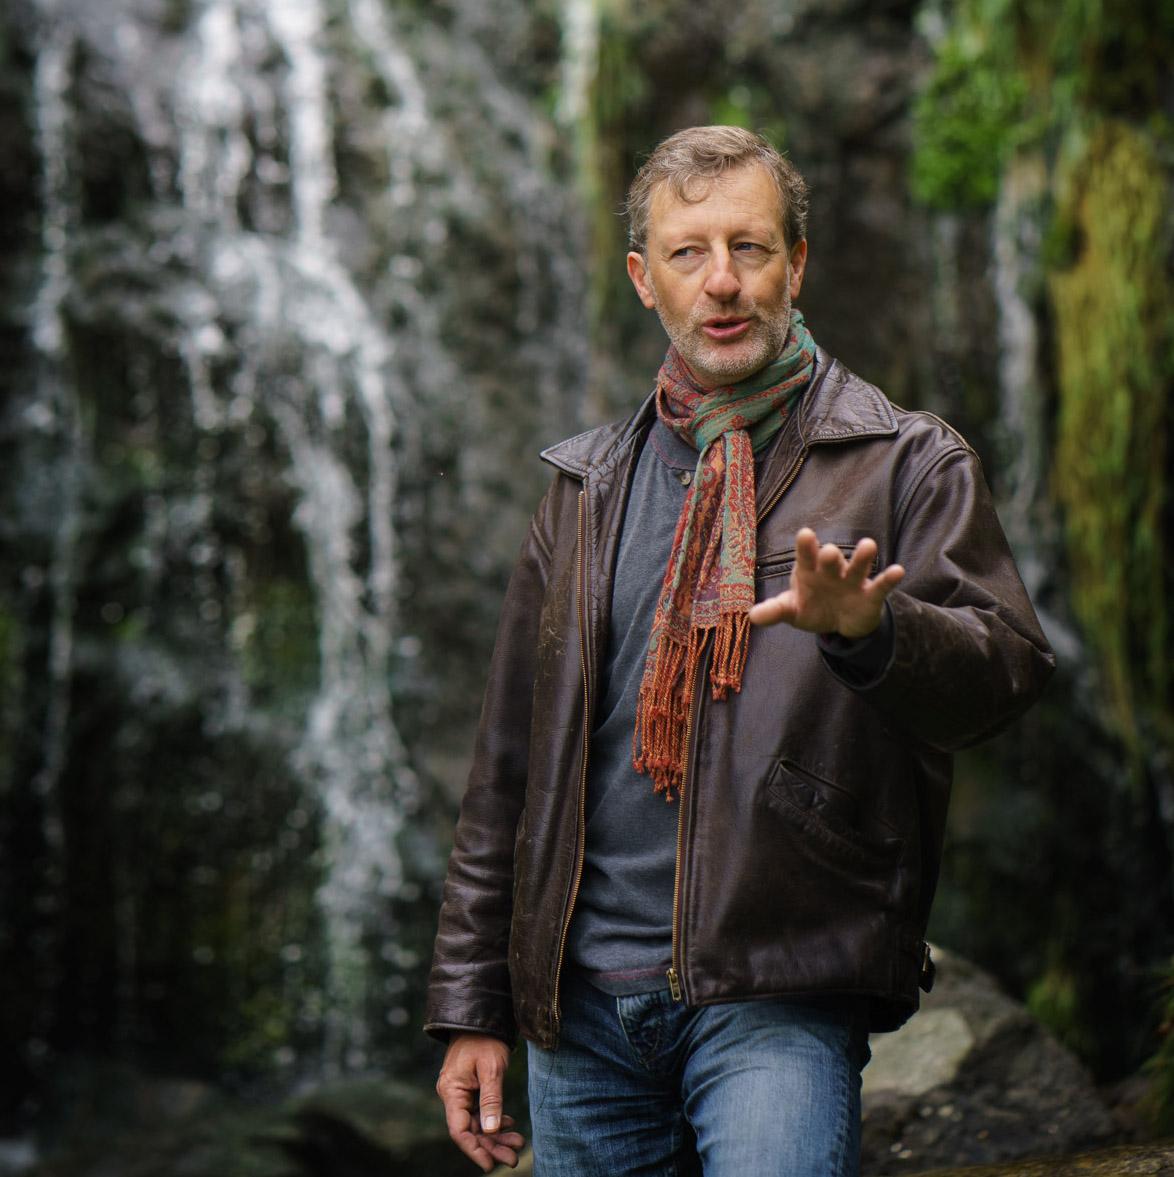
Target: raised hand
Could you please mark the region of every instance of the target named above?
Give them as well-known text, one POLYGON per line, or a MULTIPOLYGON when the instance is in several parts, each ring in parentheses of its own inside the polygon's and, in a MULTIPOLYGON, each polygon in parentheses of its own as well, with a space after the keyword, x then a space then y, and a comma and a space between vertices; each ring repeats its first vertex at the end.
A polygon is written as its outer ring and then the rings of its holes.
POLYGON ((450 1137, 467 1156, 488 1173, 496 1164, 517 1165, 519 1152, 524 1145, 524 1137, 510 1130, 515 1122, 510 1116, 502 1114, 502 1084, 509 1058, 509 1047, 502 1041, 490 1035, 463 1033, 454 1036, 448 1046, 436 1088, 445 1108, 446 1121, 450 1137))
POLYGON ((904 569, 899 565, 890 565, 871 579, 867 575, 877 552, 876 542, 868 537, 858 542, 849 560, 835 544, 820 545, 815 531, 804 527, 796 534, 795 561, 788 588, 780 594, 756 604, 749 612, 749 621, 756 625, 768 625, 784 622, 802 630, 818 633, 837 633, 847 638, 861 638, 876 629, 881 619, 885 600, 904 576, 904 569))

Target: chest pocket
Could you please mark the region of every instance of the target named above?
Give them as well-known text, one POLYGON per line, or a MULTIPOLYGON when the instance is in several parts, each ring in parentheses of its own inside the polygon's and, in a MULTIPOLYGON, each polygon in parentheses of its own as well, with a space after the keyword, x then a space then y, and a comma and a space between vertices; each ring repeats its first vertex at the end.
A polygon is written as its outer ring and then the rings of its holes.
MULTIPOLYGON (((756 582, 789 576, 795 564, 795 550, 792 546, 767 553, 760 553, 756 560, 755 571, 756 582)), ((861 536, 853 540, 837 540, 823 541, 832 543, 839 548, 846 560, 850 558, 859 540, 867 537, 861 536)), ((879 550, 869 570, 869 575, 874 577, 880 566, 880 555, 879 550)), ((782 588, 772 588, 775 593, 782 588)))

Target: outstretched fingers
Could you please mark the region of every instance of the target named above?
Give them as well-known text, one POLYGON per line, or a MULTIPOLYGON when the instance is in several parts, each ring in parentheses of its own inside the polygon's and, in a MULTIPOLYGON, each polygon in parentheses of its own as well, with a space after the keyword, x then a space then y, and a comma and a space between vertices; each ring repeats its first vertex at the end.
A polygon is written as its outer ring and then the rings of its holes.
POLYGON ((752 606, 747 615, 748 621, 753 625, 771 625, 781 622, 793 622, 796 615, 796 607, 793 592, 789 589, 752 606))
POLYGON ((821 549, 816 533, 811 528, 803 527, 796 533, 795 546, 795 567, 805 572, 814 572, 816 568, 821 549))
POLYGON ((781 593, 756 604, 749 612, 748 619, 753 625, 770 625, 783 622, 804 630, 824 633, 837 632, 847 637, 863 637, 879 624, 885 600, 904 576, 904 569, 899 565, 890 565, 874 577, 868 577, 877 556, 878 546, 873 538, 860 539, 847 559, 840 547, 831 543, 821 545, 813 528, 802 528, 796 535, 794 564, 789 587, 781 593))
POLYGON ((879 594, 882 600, 886 599, 905 576, 905 569, 900 564, 894 564, 887 567, 865 585, 866 589, 872 595, 879 594))
POLYGON ((842 578, 851 586, 861 586, 865 584, 877 552, 876 542, 870 538, 864 538, 857 543, 850 558, 846 563, 842 578))

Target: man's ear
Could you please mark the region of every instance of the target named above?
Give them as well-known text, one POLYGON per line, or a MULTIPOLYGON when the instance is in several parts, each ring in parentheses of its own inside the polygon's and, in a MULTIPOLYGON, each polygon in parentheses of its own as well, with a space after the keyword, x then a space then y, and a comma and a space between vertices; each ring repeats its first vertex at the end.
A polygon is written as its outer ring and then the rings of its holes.
POLYGON ((804 275, 807 256, 807 239, 801 239, 791 250, 789 259, 791 271, 789 292, 792 300, 798 298, 804 275))
POLYGON ((638 294, 643 305, 648 309, 656 309, 656 299, 654 291, 648 277, 646 257, 638 251, 630 251, 627 255, 627 272, 638 294))

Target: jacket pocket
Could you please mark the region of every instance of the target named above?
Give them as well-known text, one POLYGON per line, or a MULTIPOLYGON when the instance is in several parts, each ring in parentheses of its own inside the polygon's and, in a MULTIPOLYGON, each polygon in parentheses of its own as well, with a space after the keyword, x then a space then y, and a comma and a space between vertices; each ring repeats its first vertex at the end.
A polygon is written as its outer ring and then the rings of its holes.
POLYGON ((860 830, 857 823, 857 801, 850 793, 786 760, 777 762, 766 783, 766 798, 773 811, 793 829, 803 835, 803 844, 815 857, 869 870, 891 868, 900 857, 904 847, 904 840, 895 836, 877 837, 860 830))
POLYGON ((756 562, 755 571, 756 580, 762 580, 789 575, 794 565, 794 554, 792 549, 785 552, 763 557, 756 562))
MULTIPOLYGON (((795 553, 793 546, 782 549, 760 554, 756 561, 755 574, 757 580, 764 580, 775 577, 788 576, 794 567, 795 553)), ((822 542, 831 542, 840 549, 846 559, 850 559, 858 541, 840 541, 832 540, 822 542)), ((874 576, 879 569, 879 552, 873 561, 869 574, 874 576)))

